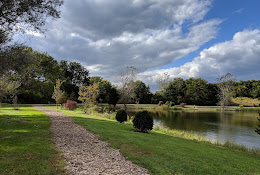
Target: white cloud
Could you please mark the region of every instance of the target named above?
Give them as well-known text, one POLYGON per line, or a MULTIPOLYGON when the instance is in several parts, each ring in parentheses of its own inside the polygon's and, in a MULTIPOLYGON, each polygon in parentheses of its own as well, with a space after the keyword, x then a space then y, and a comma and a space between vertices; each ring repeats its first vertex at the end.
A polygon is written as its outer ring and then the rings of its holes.
POLYGON ((103 0, 82 0, 78 1, 66 0, 62 10, 61 20, 51 21, 47 24, 48 31, 44 37, 39 37, 35 36, 31 41, 30 46, 39 51, 46 51, 55 58, 59 60, 63 59, 81 62, 89 68, 91 75, 98 75, 111 80, 114 75, 118 74, 121 68, 125 66, 135 66, 141 71, 149 70, 159 68, 195 51, 203 44, 216 37, 218 26, 222 20, 214 19, 205 21, 204 18, 211 6, 211 0, 148 0, 144 1, 136 0, 115 0, 111 1, 103 0))
POLYGON ((260 75, 260 30, 246 30, 239 32, 235 34, 232 40, 216 44, 207 49, 203 50, 200 54, 200 56, 196 57, 193 61, 186 63, 179 67, 172 68, 160 70, 151 71, 147 71, 140 74, 140 79, 147 83, 152 87, 155 88, 155 81, 158 75, 167 72, 171 75, 171 78, 178 77, 186 78, 195 77, 201 77, 213 82, 218 78, 224 75, 228 72, 236 76, 238 80, 259 79, 260 75))

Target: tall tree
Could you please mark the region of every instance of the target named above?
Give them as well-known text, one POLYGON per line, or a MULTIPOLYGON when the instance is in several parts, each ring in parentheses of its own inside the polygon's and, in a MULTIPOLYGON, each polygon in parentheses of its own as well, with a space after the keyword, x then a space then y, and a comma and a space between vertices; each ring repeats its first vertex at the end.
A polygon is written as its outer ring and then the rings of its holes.
POLYGON ((14 96, 16 91, 18 90, 16 89, 20 86, 20 82, 16 79, 14 79, 9 75, 11 74, 5 73, 0 76, 0 103, 1 103, 3 99, 7 97, 9 95, 14 96))
POLYGON ((64 90, 69 94, 70 94, 73 92, 76 94, 78 94, 79 88, 81 86, 85 86, 89 85, 89 71, 83 66, 79 63, 75 62, 68 62, 64 60, 63 59, 60 63, 60 67, 62 71, 61 77, 64 82, 63 85, 62 84, 64 90))
POLYGON ((114 87, 113 86, 110 90, 109 94, 108 95, 108 103, 109 105, 113 105, 115 108, 115 106, 117 103, 119 99, 119 94, 116 88, 114 87))
POLYGON ((60 17, 60 12, 57 8, 63 4, 63 0, 1 0, 0 3, 0 38, 0 46, 4 44, 8 41, 8 36, 14 33, 30 31, 43 32, 42 28, 44 25, 47 17, 58 18, 60 17))
POLYGON ((117 80, 119 84, 118 87, 120 95, 120 99, 119 101, 124 104, 124 107, 127 108, 127 103, 131 103, 135 96, 134 90, 135 88, 135 83, 134 83, 138 72, 137 68, 136 68, 133 66, 128 67, 128 66, 120 72, 117 78, 119 80, 117 80))
POLYGON ((172 101, 176 104, 181 104, 179 103, 184 102, 184 98, 186 85, 184 80, 181 78, 174 78, 174 80, 168 83, 165 89, 164 95, 168 101, 172 101))
POLYGON ((188 104, 205 105, 207 101, 208 92, 207 85, 207 81, 200 78, 190 78, 185 81, 186 87, 185 95, 186 101, 188 104))
POLYGON ((135 82, 135 87, 134 91, 135 95, 135 101, 138 103, 144 104, 145 103, 150 103, 151 99, 151 94, 149 86, 146 86, 145 83, 139 80, 135 82))
POLYGON ((168 82, 169 84, 170 78, 170 76, 167 72, 163 74, 158 76, 156 81, 158 89, 163 93, 165 92, 168 82))
POLYGON ((229 105, 231 102, 231 97, 233 97, 233 93, 232 93, 234 88, 234 84, 236 79, 234 76, 229 73, 228 72, 225 76, 221 76, 223 77, 217 79, 218 83, 217 84, 219 91, 218 95, 219 101, 219 105, 222 106, 222 107, 224 111, 225 106, 229 105))
POLYGON ((110 92, 112 88, 112 87, 111 83, 107 80, 106 80, 101 77, 97 76, 92 76, 94 77, 90 77, 90 84, 92 85, 96 83, 97 84, 98 84, 100 92, 98 97, 97 98, 98 101, 102 103, 107 103, 108 101, 108 95, 110 92))

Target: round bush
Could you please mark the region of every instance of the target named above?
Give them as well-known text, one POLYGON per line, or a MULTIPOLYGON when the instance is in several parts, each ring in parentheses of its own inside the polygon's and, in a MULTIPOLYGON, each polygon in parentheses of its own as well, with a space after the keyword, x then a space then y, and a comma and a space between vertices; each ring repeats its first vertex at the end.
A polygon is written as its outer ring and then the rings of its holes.
POLYGON ((143 110, 145 111, 140 111, 135 114, 135 117, 133 121, 133 126, 136 128, 141 130, 141 132, 147 132, 148 130, 152 130, 153 128, 153 120, 152 116, 147 112, 149 111, 143 110))
POLYGON ((127 114, 125 110, 124 109, 120 109, 117 113, 116 116, 116 120, 121 123, 124 123, 122 122, 127 121, 127 114))

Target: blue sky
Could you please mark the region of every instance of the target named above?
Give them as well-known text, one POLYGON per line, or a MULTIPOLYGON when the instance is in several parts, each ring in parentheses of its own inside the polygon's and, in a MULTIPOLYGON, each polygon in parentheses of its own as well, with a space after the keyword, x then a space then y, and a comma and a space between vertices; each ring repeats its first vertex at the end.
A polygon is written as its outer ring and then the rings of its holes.
POLYGON ((159 75, 168 73, 172 79, 176 77, 188 78, 193 77, 200 77, 214 83, 217 78, 229 72, 237 77, 237 80, 260 79, 260 14, 259 10, 260 4, 259 0, 187 0, 112 0, 84 0, 78 1, 66 0, 61 10, 61 19, 48 21, 46 26, 48 30, 44 35, 28 31, 23 37, 19 36, 16 38, 30 37, 28 45, 39 51, 47 52, 58 60, 76 61, 82 63, 90 72, 91 76, 100 76, 116 83, 116 75, 127 66, 135 66, 140 72, 138 78, 148 84, 152 90, 156 90, 156 80, 159 75))
POLYGON ((199 56, 200 51, 211 46, 215 43, 223 42, 232 39, 234 34, 245 29, 260 29, 260 9, 259 11, 260 4, 260 0, 251 0, 247 1, 243 0, 216 0, 212 2, 212 8, 205 17, 205 19, 211 19, 216 18, 223 19, 223 22, 219 26, 219 30, 216 38, 208 42, 201 46, 201 48, 196 51, 189 54, 189 55, 177 60, 170 64, 163 67, 164 68, 174 67, 178 67, 182 65, 187 62, 192 61, 195 57, 199 56))

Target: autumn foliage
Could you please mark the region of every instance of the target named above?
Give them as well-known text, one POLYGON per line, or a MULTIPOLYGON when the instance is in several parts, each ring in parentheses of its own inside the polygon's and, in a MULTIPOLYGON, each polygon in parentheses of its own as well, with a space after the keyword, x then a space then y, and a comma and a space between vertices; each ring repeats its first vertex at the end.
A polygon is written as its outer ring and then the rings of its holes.
POLYGON ((77 102, 76 101, 68 100, 67 101, 64 105, 65 108, 71 110, 75 110, 77 107, 77 102))

